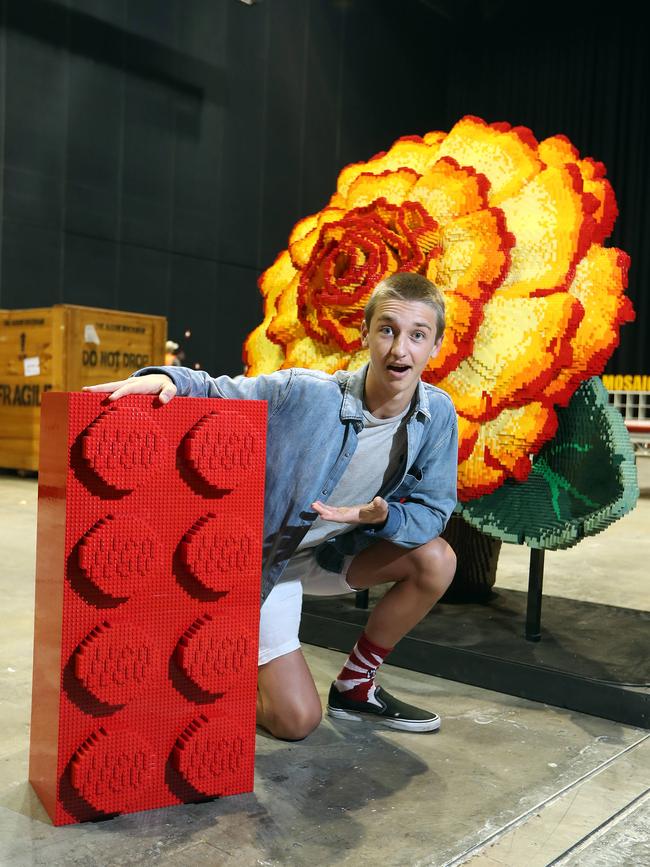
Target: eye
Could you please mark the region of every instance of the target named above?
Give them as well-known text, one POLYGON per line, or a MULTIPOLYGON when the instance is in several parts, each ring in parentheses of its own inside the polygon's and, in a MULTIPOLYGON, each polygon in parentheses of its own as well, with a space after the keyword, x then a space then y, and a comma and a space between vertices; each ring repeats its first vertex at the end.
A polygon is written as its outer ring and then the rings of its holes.
POLYGON ((385 334, 387 335, 392 333, 392 329, 389 325, 385 325, 380 327, 380 332, 381 334, 385 334))
POLYGON ((418 331, 414 332, 413 337, 415 340, 420 341, 424 340, 426 336, 423 331, 418 331))

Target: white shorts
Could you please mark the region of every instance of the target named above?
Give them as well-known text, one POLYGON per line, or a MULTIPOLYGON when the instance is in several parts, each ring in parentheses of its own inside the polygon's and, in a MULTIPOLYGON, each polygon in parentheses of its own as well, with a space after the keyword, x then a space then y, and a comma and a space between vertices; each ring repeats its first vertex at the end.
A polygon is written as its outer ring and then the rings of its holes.
POLYGON ((310 548, 293 556, 280 579, 262 605, 260 616, 260 628, 258 665, 263 665, 278 657, 300 648, 300 642, 298 637, 301 615, 303 594, 325 596, 338 595, 356 592, 347 582, 346 578, 353 556, 345 557, 342 572, 336 573, 328 571, 319 566, 310 548))

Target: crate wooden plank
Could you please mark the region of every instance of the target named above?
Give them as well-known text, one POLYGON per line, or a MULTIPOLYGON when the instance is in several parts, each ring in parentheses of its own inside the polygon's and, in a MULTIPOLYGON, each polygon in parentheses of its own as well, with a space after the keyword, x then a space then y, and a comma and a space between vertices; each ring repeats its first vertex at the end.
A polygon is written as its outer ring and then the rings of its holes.
POLYGON ((138 368, 148 365, 163 364, 167 329, 166 317, 97 308, 62 304, 50 307, 0 311, 0 467, 36 470, 38 465, 40 406, 43 395, 49 391, 79 391, 86 385, 126 378, 138 368))

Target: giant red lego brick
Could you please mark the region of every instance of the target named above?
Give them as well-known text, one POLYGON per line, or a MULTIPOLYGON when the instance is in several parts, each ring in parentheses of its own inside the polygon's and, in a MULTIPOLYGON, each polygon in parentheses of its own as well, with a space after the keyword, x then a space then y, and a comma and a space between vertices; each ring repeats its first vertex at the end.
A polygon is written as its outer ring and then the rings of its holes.
POLYGON ((109 404, 105 395, 89 393, 48 393, 43 398, 37 546, 34 668, 30 761, 30 781, 56 825, 249 791, 253 786, 256 690, 265 459, 266 402, 178 398, 163 406, 154 397, 130 396, 109 404))

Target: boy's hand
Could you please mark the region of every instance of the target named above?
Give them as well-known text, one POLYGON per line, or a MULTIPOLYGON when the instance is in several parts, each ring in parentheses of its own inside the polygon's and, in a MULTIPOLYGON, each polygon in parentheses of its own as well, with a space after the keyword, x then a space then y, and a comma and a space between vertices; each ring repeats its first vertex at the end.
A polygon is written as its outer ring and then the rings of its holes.
POLYGON ((177 389, 171 378, 164 374, 148 374, 143 376, 130 378, 125 380, 82 387, 84 391, 105 392, 109 393, 108 401, 114 401, 128 394, 142 394, 157 395, 161 403, 166 404, 177 394, 177 389))
POLYGON ((353 506, 336 507, 325 504, 320 501, 312 502, 312 507, 323 520, 340 523, 353 524, 381 524, 385 522, 388 516, 388 503, 377 495, 371 503, 353 506))

